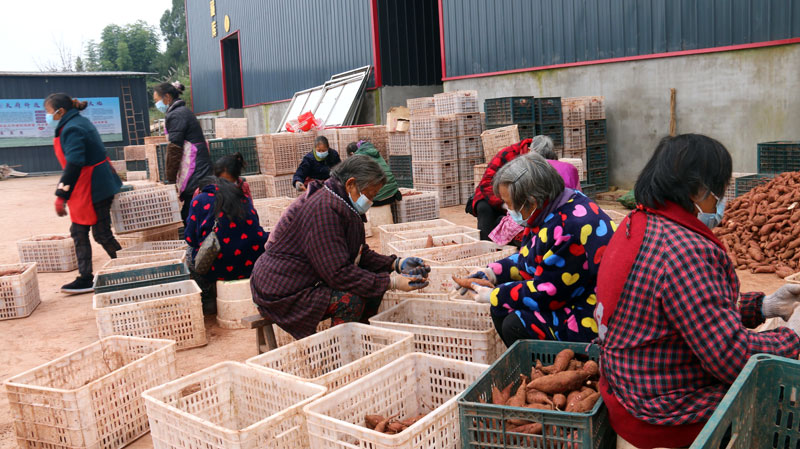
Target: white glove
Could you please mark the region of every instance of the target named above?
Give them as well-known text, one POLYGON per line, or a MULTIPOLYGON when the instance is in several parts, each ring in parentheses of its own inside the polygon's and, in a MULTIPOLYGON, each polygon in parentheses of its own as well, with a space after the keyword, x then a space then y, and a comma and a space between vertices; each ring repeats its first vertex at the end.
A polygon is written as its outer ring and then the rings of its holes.
MULTIPOLYGON (((487 267, 479 270, 472 274, 467 277, 472 278, 485 279, 496 285, 497 281, 496 276, 492 269, 487 267)), ((461 296, 465 296, 470 293, 470 289, 456 286, 455 288, 461 296)))
POLYGON ((306 190, 306 188, 302 182, 298 181, 296 182, 295 183, 295 187, 298 192, 302 192, 306 190))
POLYGON ((490 303, 491 294, 494 289, 489 287, 482 286, 473 283, 472 286, 473 290, 467 290, 475 301, 478 303, 490 303))
POLYGON ((787 327, 794 331, 800 337, 800 307, 794 309, 794 314, 793 312, 791 316, 787 321, 787 327))
POLYGON ((785 284, 774 293, 770 295, 765 296, 762 303, 762 315, 766 318, 779 317, 787 321, 792 316, 796 306, 800 303, 800 284, 785 284))

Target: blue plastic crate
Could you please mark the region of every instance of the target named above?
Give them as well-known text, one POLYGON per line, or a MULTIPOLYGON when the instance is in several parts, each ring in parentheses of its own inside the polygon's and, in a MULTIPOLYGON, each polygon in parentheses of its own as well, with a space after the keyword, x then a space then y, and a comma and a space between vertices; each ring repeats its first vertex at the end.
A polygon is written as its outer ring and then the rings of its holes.
POLYGON ((777 174, 787 172, 800 171, 800 142, 781 141, 760 143, 757 146, 757 159, 758 173, 763 174, 777 174))
POLYGON ((549 137, 553 140, 554 146, 559 147, 563 147, 563 126, 561 123, 549 124, 539 124, 537 123, 535 127, 535 135, 545 135, 549 137))
POLYGON ((247 138, 223 139, 208 140, 211 159, 212 164, 225 155, 230 155, 238 152, 242 155, 245 163, 245 167, 242 172, 242 175, 252 175, 260 173, 260 169, 256 142, 255 137, 245 137, 247 138))
POLYGON ((534 99, 535 117, 535 122, 538 124, 545 124, 562 123, 562 112, 561 97, 543 97, 534 99))
POLYGON ((608 149, 606 144, 602 144, 596 145, 587 146, 586 153, 586 158, 587 170, 591 170, 597 168, 603 168, 608 167, 609 163, 608 156, 608 149))
POLYGON ((534 98, 531 96, 524 96, 520 97, 508 97, 487 99, 484 104, 485 118, 486 125, 495 125, 506 126, 512 124, 525 124, 534 122, 534 98))
POLYGON ((587 146, 602 144, 607 143, 607 136, 606 119, 600 119, 598 120, 588 120, 585 122, 586 134, 586 140, 587 146))
POLYGON ((762 184, 764 184, 770 181, 774 178, 775 174, 755 174, 757 175, 744 176, 735 178, 735 196, 738 197, 747 193, 754 188, 762 184))
POLYGON ((162 284, 181 281, 189 279, 189 273, 188 268, 185 263, 172 264, 148 268, 132 269, 127 271, 121 272, 102 274, 96 276, 94 282, 94 293, 103 293, 162 284))

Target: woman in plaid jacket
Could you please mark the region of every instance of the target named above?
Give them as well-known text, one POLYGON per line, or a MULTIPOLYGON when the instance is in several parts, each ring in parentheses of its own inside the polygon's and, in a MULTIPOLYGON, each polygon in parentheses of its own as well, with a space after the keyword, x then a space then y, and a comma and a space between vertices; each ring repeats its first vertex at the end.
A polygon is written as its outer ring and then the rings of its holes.
POLYGON ((664 138, 640 175, 635 187, 635 195, 639 206, 620 225, 605 252, 598 276, 596 319, 598 323, 601 352, 601 373, 600 390, 609 410, 610 421, 619 438, 617 447, 686 447, 692 443, 750 357, 757 353, 768 353, 797 359, 800 354, 800 314, 791 315, 800 298, 800 286, 784 286, 770 296, 757 292, 741 293, 735 269, 723 245, 710 230, 721 220, 724 209, 724 192, 731 177, 732 163, 728 151, 717 141, 705 136, 690 134, 664 138), (759 333, 749 330, 770 317, 781 317, 789 321, 789 327, 759 333))

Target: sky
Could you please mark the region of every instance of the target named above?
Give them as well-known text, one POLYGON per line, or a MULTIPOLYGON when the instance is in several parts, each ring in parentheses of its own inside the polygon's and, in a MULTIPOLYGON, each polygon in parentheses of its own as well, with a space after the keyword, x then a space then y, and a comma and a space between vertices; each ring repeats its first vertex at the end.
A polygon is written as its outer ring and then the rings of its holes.
MULTIPOLYGON (((90 40, 99 41, 102 29, 109 24, 125 25, 141 19, 153 26, 160 32, 159 25, 160 18, 164 11, 171 8, 172 0, 79 0, 75 1, 63 0, 2 0, 2 14, 8 19, 0 29, 0 40, 3 44, 0 60, 0 71, 40 71, 40 66, 48 61, 58 60, 57 43, 62 41, 75 57, 83 53, 82 47, 90 40)), ((164 45, 162 40, 161 45, 163 51, 164 45)))

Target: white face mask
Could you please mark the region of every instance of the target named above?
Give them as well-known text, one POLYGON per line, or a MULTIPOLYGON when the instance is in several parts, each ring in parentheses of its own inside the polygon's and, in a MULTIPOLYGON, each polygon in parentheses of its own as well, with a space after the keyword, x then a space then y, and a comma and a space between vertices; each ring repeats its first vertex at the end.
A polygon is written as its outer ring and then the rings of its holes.
MULTIPOLYGON (((523 217, 520 211, 512 210, 509 209, 509 215, 515 223, 522 227, 526 227, 527 223, 530 218, 535 212, 537 208, 534 208, 531 212, 527 218, 523 218, 523 217)), ((524 208, 526 201, 520 209, 524 208)))

